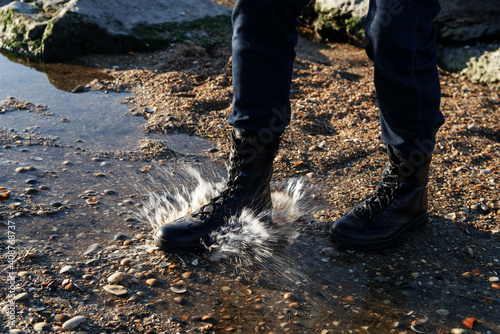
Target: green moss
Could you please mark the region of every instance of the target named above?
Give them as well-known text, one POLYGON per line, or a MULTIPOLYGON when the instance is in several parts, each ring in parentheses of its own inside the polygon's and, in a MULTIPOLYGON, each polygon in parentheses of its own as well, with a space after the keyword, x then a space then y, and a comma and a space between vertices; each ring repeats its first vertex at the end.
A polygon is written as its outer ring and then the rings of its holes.
POLYGON ((207 18, 193 21, 176 23, 168 23, 153 25, 139 25, 135 27, 133 33, 139 39, 147 42, 147 48, 152 50, 159 49, 174 43, 190 40, 206 48, 209 48, 222 43, 228 42, 231 38, 232 30, 230 17, 226 16, 216 16, 218 17, 207 18))
POLYGON ((13 11, 11 10, 5 10, 0 12, 0 16, 2 27, 1 26, 1 31, 4 32, 6 31, 7 27, 12 20, 14 15, 13 11))

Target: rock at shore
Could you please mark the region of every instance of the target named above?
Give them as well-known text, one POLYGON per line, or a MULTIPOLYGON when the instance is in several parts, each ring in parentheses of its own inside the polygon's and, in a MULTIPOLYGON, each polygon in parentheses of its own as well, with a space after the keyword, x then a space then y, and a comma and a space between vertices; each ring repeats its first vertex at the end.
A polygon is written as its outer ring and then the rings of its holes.
MULTIPOLYGON (((441 2, 441 12, 434 21, 438 31, 438 37, 441 42, 467 42, 500 37, 500 7, 497 0, 478 0, 473 2, 464 0, 447 0, 441 2)), ((336 33, 340 33, 351 38, 355 38, 357 34, 362 33, 362 23, 367 14, 368 10, 369 0, 315 0, 315 8, 319 15, 320 24, 317 25, 317 29, 321 29, 332 35, 332 29, 336 28, 341 29, 336 33)), ((404 4, 397 0, 392 2, 392 8, 404 8, 404 4)), ((392 15, 391 8, 384 9, 388 18, 392 15)))
POLYGON ((210 0, 146 0, 142 1, 124 0, 107 1, 79 0, 40 0, 32 2, 8 1, 2 0, 0 11, 0 48, 17 53, 48 59, 69 58, 86 53, 119 52, 133 50, 145 50, 194 37, 183 35, 177 27, 186 22, 202 24, 208 20, 212 25, 223 17, 226 23, 230 14, 230 8, 215 3, 210 0))

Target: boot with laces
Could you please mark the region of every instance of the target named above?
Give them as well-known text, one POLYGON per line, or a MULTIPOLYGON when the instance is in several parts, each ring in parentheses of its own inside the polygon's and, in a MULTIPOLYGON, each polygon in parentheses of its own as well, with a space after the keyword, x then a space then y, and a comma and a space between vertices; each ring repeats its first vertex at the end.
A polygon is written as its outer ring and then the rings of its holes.
POLYGON ((231 145, 228 178, 226 189, 195 212, 170 223, 164 225, 157 230, 154 236, 155 244, 161 249, 168 252, 195 252, 202 251, 211 244, 210 233, 220 228, 232 216, 238 216, 245 207, 257 214, 271 209, 271 199, 270 184, 273 168, 273 160, 278 148, 278 139, 268 143, 263 143, 256 137, 246 137, 235 130, 230 135, 231 145))
POLYGON ((330 240, 343 246, 348 249, 367 251, 389 247, 399 240, 404 234, 424 225, 427 221, 427 192, 426 187, 431 159, 431 155, 416 157, 419 159, 412 159, 397 154, 389 145, 388 150, 389 162, 382 174, 382 181, 378 184, 375 194, 354 208, 344 216, 335 222, 330 229, 330 240))

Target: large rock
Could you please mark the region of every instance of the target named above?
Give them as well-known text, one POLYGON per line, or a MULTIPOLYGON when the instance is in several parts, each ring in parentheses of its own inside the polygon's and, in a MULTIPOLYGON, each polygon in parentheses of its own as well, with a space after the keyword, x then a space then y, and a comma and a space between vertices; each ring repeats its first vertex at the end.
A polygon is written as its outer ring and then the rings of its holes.
POLYGON ((500 38, 500 4, 498 0, 477 0, 473 1, 465 0, 441 0, 442 9, 435 22, 439 35, 440 42, 464 42, 496 38, 500 38))
POLYGON ((468 63, 467 68, 461 72, 466 75, 469 80, 475 83, 481 83, 486 85, 492 89, 500 90, 500 47, 496 51, 490 52, 486 52, 479 57, 473 57, 468 63))
MULTIPOLYGON (((500 6, 498 0, 478 0, 474 1, 462 0, 441 0, 442 9, 435 21, 440 42, 463 42, 483 39, 500 38, 500 6)), ((332 24, 332 26, 338 26, 343 29, 345 35, 346 20, 364 19, 368 11, 369 0, 316 0, 315 7, 321 18, 322 14, 336 12, 334 19, 339 17, 342 22, 332 24)))
POLYGON ((117 52, 138 49, 148 49, 197 36, 183 34, 183 23, 191 22, 191 28, 198 28, 202 38, 208 38, 222 23, 230 28, 228 21, 231 9, 208 0, 116 0, 112 1, 90 0, 40 0, 33 2, 8 1, 0 0, 3 5, 0 9, 0 48, 15 52, 48 59, 69 58, 83 53, 96 52, 117 52))

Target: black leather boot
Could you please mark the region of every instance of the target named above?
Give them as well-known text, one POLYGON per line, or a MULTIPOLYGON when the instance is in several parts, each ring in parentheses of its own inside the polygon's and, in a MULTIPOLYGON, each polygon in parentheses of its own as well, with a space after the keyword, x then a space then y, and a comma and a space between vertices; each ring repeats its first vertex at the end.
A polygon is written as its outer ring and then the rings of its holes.
POLYGON ((358 205, 343 217, 334 222, 330 230, 330 238, 332 242, 340 244, 348 249, 368 251, 388 247, 395 243, 406 233, 424 225, 427 221, 427 185, 431 156, 404 157, 396 154, 392 147, 388 147, 389 164, 382 173, 382 180, 378 185, 374 195, 358 205))
POLYGON ((244 208, 248 208, 257 214, 271 208, 271 199, 270 184, 273 168, 273 161, 278 148, 279 141, 277 139, 270 143, 264 144, 255 137, 243 137, 238 131, 233 131, 230 136, 231 144, 228 181, 226 189, 195 212, 170 223, 164 225, 158 229, 154 236, 155 244, 163 250, 170 252, 184 252, 201 251, 211 244, 210 233, 223 225, 230 217, 239 215, 244 208))

